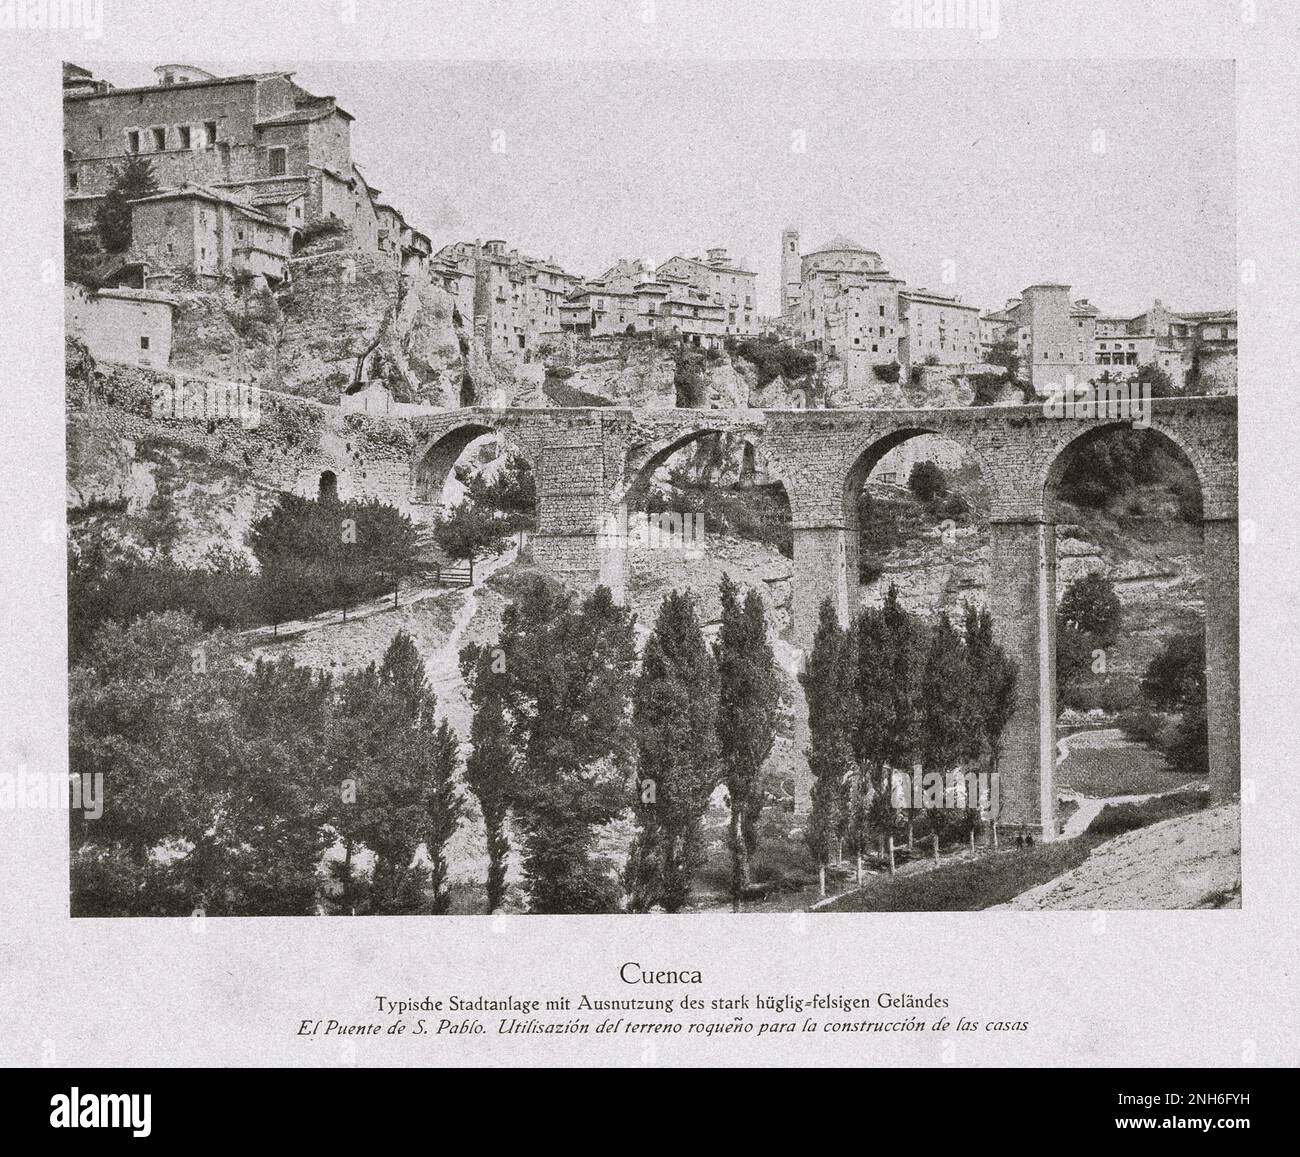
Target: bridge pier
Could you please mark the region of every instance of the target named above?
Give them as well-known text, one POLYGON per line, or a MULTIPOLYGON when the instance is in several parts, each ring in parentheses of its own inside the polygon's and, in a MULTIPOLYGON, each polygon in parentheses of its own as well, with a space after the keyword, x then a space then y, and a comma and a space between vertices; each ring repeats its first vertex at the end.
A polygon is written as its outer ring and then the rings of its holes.
POLYGON ((1003 747, 999 765, 1001 809, 999 827, 1009 833, 1030 835, 1042 842, 1056 838, 1054 775, 1056 752, 1056 662, 1055 655, 1056 579, 1055 526, 1048 522, 1028 521, 991 521, 988 601, 998 640, 1018 667, 1016 706, 1003 734, 1003 747))
POLYGON ((1205 577, 1205 617, 1206 683, 1210 794, 1214 803, 1231 801, 1240 791, 1239 626, 1239 529, 1236 517, 1203 521, 1202 555, 1205 577))
MULTIPOLYGON (((856 532, 851 533, 843 526, 793 527, 792 622, 791 640, 807 655, 811 650, 823 601, 830 597, 842 626, 851 622, 857 607, 856 557, 856 532)), ((795 712, 794 741, 794 814, 805 817, 811 810, 812 777, 805 754, 811 740, 805 711, 795 712)), ((795 693, 802 696, 803 691, 800 685, 795 693)))
POLYGON ((856 610, 857 598, 856 573, 850 575, 848 567, 850 552, 856 565, 856 544, 850 544, 849 533, 844 526, 793 527, 792 637, 795 644, 808 652, 814 639, 822 602, 830 597, 842 625, 847 625, 856 610))

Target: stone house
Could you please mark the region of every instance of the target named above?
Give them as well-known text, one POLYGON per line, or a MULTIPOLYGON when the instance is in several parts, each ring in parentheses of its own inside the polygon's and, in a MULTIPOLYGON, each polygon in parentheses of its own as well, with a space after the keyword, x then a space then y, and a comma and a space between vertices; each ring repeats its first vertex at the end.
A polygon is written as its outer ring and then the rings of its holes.
POLYGON ((171 280, 179 270, 190 270, 203 281, 212 282, 241 275, 260 276, 273 285, 285 281, 291 249, 290 227, 229 196, 199 186, 187 185, 132 201, 132 255, 146 264, 146 283, 150 285, 171 280))
POLYGON ((160 368, 168 367, 170 358, 175 300, 163 293, 137 289, 102 289, 96 292, 68 282, 65 286, 65 316, 68 333, 80 337, 96 359, 160 368))

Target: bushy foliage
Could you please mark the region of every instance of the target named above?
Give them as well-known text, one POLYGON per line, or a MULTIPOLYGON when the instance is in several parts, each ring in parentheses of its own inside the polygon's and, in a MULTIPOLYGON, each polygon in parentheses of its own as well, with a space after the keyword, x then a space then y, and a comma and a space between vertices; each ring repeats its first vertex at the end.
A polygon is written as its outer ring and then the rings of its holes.
POLYGON ((717 722, 718 710, 718 672, 701 630, 690 595, 672 591, 664 598, 653 630, 645 646, 633 701, 637 754, 633 806, 638 828, 625 873, 631 910, 645 912, 658 905, 668 912, 679 912, 689 898, 691 880, 702 861, 701 819, 719 777, 717 722))
POLYGON ((634 656, 633 619, 626 610, 614 604, 608 588, 601 587, 582 601, 539 578, 531 579, 506 609, 497 646, 502 676, 494 692, 510 728, 515 770, 510 791, 511 807, 524 841, 523 865, 530 910, 539 913, 607 912, 616 906, 617 890, 609 864, 595 854, 596 831, 626 806, 626 783, 634 744, 628 708, 632 693, 634 656))
POLYGON ((741 601, 737 585, 725 574, 721 582, 721 623, 714 654, 719 679, 717 731, 722 763, 722 779, 727 788, 730 813, 728 840, 732 863, 732 897, 736 907, 750 880, 750 862, 758 843, 758 825, 768 795, 762 771, 775 739, 779 700, 776 660, 768 639, 763 601, 751 587, 741 601))
POLYGON ((736 355, 755 365, 758 387, 763 388, 780 376, 788 381, 808 376, 816 370, 816 357, 811 353, 775 338, 765 336, 738 341, 734 347, 736 355))
POLYGON ((152 195, 159 190, 152 163, 144 157, 131 156, 117 172, 104 199, 95 211, 95 220, 102 248, 109 254, 124 254, 133 244, 130 201, 152 195))
POLYGON ((947 492, 947 480, 943 471, 935 462, 923 461, 914 464, 908 479, 908 487, 919 500, 926 503, 947 492))
POLYGON ((245 666, 228 636, 207 634, 191 616, 171 612, 145 615, 127 625, 106 622, 70 675, 70 767, 75 776, 101 777, 103 812, 98 818, 71 811, 72 909, 78 915, 307 915, 323 910, 386 912, 445 912, 447 895, 442 850, 459 816, 453 781, 456 742, 445 724, 438 725, 422 662, 408 637, 396 635, 382 662, 337 683, 328 675, 282 660, 245 666), (342 839, 350 869, 354 850, 372 853, 374 868, 362 885, 344 871, 342 892, 331 898, 319 872, 324 852, 342 839), (424 845, 430 867, 416 867, 415 851, 424 845))
POLYGON ((420 535, 408 516, 377 500, 309 499, 282 493, 275 508, 252 525, 248 541, 260 568, 258 591, 263 620, 275 624, 332 608, 346 609, 362 599, 391 590, 396 598, 402 579, 422 572, 420 535))

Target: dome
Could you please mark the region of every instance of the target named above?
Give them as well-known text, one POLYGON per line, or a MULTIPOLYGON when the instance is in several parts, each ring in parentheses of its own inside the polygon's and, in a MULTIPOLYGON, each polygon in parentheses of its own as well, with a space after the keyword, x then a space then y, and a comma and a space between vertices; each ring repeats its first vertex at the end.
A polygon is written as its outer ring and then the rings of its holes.
POLYGON ((837 235, 818 248, 815 252, 830 251, 843 251, 870 252, 865 247, 853 240, 842 235, 837 235))

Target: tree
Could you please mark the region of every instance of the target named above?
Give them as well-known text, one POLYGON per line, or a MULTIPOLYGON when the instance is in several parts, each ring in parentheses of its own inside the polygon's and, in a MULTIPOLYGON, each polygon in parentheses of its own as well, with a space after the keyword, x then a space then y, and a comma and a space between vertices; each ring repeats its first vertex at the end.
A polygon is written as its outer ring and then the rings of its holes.
POLYGON ((496 911, 504 898, 507 863, 510 847, 505 829, 515 774, 515 755, 505 706, 506 696, 504 651, 481 644, 468 644, 460 653, 460 668, 468 686, 474 712, 470 736, 471 752, 466 761, 465 777, 468 786, 478 800, 484 819, 489 864, 485 886, 488 912, 496 911))
POLYGON ((438 547, 452 560, 463 560, 468 563, 472 580, 474 559, 482 554, 499 552, 504 549, 507 530, 503 523, 471 502, 461 502, 446 512, 439 515, 433 527, 433 537, 438 547))
POLYGON ((813 780, 811 810, 804 837, 818 865, 820 893, 826 895, 825 872, 833 841, 846 829, 850 817, 846 805, 849 801, 845 788, 857 778, 858 767, 854 756, 853 735, 856 712, 856 631, 841 629, 835 609, 828 598, 821 604, 818 626, 806 668, 799 676, 807 700, 810 744, 805 753, 813 780))
POLYGON ((725 573, 721 581, 721 624, 714 653, 719 679, 718 737, 722 756, 722 770, 730 806, 729 844, 732 860, 732 884, 733 909, 738 911, 743 893, 750 882, 750 859, 757 846, 757 826, 765 800, 763 768, 774 743, 779 705, 779 688, 775 657, 768 640, 762 600, 752 587, 741 604, 737 587, 725 573))
POLYGON ((1089 573, 1072 582, 1067 589, 1058 608, 1058 616, 1061 622, 1095 640, 1099 646, 1108 646, 1114 643, 1118 636, 1122 618, 1122 607, 1111 580, 1102 573, 1089 573))
POLYGON ((521 534, 535 526, 536 493, 535 477, 528 459, 513 453, 488 481, 481 472, 469 480, 467 498, 476 506, 495 515, 504 525, 505 532, 521 534))
MULTIPOLYGON (((334 736, 334 758, 340 783, 348 784, 335 811, 334 824, 343 839, 350 868, 352 851, 363 846, 375 856, 364 910, 371 914, 445 913, 449 906, 444 848, 458 824, 461 808, 454 783, 458 743, 447 722, 436 719, 436 699, 428 683, 424 664, 410 636, 399 630, 390 643, 380 663, 352 673, 344 678, 334 736), (422 845, 427 863, 416 860, 422 845)), ((352 896, 344 895, 345 911, 355 907, 352 896)))
MULTIPOLYGON (((965 644, 946 615, 940 614, 930 636, 920 688, 920 765, 924 776, 940 776, 944 785, 942 804, 945 808, 954 803, 949 794, 949 776, 979 751, 978 744, 980 722, 976 687, 965 644)), ((944 812, 942 808, 930 817, 932 831, 942 829, 944 812)))
POLYGON ((922 502, 927 504, 947 492, 947 481, 942 469, 932 461, 922 461, 914 465, 909 476, 908 486, 912 493, 922 502))
POLYGON ((503 705, 510 721, 517 768, 512 810, 524 837, 523 871, 531 911, 539 913, 583 913, 612 911, 616 900, 608 864, 594 854, 596 831, 626 807, 626 783, 631 764, 632 738, 629 713, 635 655, 633 617, 614 603, 608 588, 599 587, 578 605, 573 595, 536 576, 505 610, 498 645, 504 656, 503 705))
POLYGON ((1075 580, 1067 589, 1057 611, 1057 682, 1058 706, 1063 702, 1066 690, 1091 670, 1099 652, 1111 646, 1118 637, 1122 616, 1122 608, 1111 581, 1102 574, 1092 573, 1075 580))
POLYGON ((920 720, 919 715, 920 682, 924 667, 926 638, 924 627, 901 607, 896 586, 891 584, 881 609, 866 608, 858 620, 858 708, 855 732, 855 752, 871 785, 870 818, 883 833, 892 829, 895 821, 892 774, 894 769, 912 769, 918 758, 920 720))
POLYGON ((70 672, 70 764, 74 775, 100 778, 103 814, 97 818, 71 812, 73 911, 90 915, 178 915, 200 910, 213 915, 304 915, 315 911, 317 865, 328 842, 329 763, 324 746, 331 704, 330 679, 285 660, 244 669, 224 635, 205 635, 190 616, 172 612, 145 615, 129 625, 106 623, 95 636, 87 661, 70 672))
POLYGON ((1180 771, 1202 777, 1209 773, 1208 720, 1206 705, 1205 643, 1203 632, 1198 630, 1174 635, 1149 664, 1140 685, 1143 696, 1157 709, 1180 713, 1178 724, 1165 749, 1166 759, 1180 771))
POLYGON ((1140 684, 1143 696, 1160 710, 1177 711, 1205 698, 1205 646, 1203 630, 1180 632, 1169 639, 1148 665, 1140 684))
POLYGON ((1140 387, 1144 385, 1149 388, 1151 399, 1181 396, 1185 391, 1175 389, 1169 374, 1155 362, 1146 362, 1139 367, 1135 380, 1140 387))
POLYGON ((644 912, 657 905, 671 913, 680 911, 688 899, 692 875, 702 859, 700 825, 712 791, 718 781, 717 741, 718 673, 697 620, 691 595, 673 591, 664 599, 654 629, 646 643, 634 699, 634 723, 638 753, 633 809, 639 826, 626 873, 632 910, 644 912))
POLYGON ((1021 365, 1021 359, 1015 337, 1008 336, 1000 339, 994 343, 990 349, 986 360, 991 364, 1003 367, 1007 372, 1007 379, 1013 383, 1018 379, 1021 365))
POLYGON ((421 533, 407 515, 378 500, 340 502, 336 498, 310 499, 283 493, 274 509, 251 526, 247 540, 259 564, 259 602, 268 621, 276 624, 292 617, 314 614, 329 607, 342 607, 346 622, 346 609, 359 599, 392 589, 395 605, 401 580, 423 571, 421 533))
POLYGON ((967 604, 965 610, 964 631, 977 707, 978 729, 990 773, 998 775, 1002 748, 1002 735, 1015 709, 1018 673, 1016 664, 1011 660, 1002 646, 994 641, 992 617, 987 610, 979 611, 967 604))
POLYGON ((159 190, 152 163, 144 157, 131 156, 119 170, 103 201, 95 210, 95 219, 101 243, 105 251, 111 254, 125 253, 132 244, 131 201, 152 195, 159 190))

